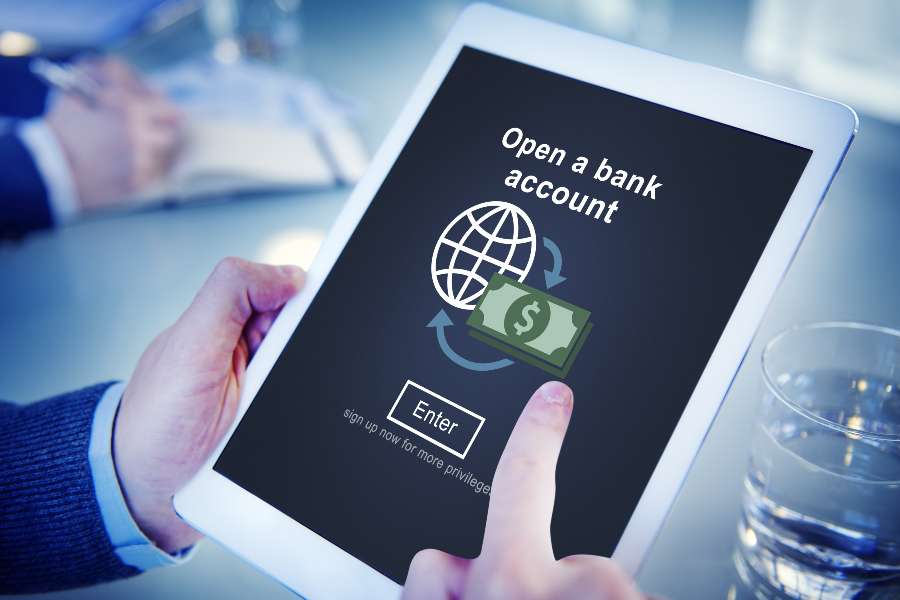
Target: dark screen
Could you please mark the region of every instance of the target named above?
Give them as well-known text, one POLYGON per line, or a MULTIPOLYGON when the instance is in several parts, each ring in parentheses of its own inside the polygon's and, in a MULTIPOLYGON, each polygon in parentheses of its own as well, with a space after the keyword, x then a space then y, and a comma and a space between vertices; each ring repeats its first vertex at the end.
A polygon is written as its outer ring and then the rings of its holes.
MULTIPOLYGON (((812 152, 807 150, 469 48, 463 49, 214 468, 220 473, 279 510, 396 581, 403 582, 413 554, 430 546, 473 558, 479 552, 489 498, 487 490, 506 440, 529 395, 545 380, 562 377, 575 391, 575 410, 559 461, 552 535, 556 554, 608 554, 613 550, 738 299, 812 152), (466 322, 472 312, 452 305, 440 297, 432 278, 432 254, 445 226, 482 202, 507 202, 528 215, 536 233, 533 263, 523 283, 590 312, 593 327, 566 375, 555 375, 473 337, 466 322), (506 184, 512 170, 599 201, 590 215, 574 201, 556 204, 564 194, 545 198, 506 184), (458 426, 444 448, 400 426, 398 422, 416 423, 434 439, 448 433, 412 413, 422 398, 458 426), (644 178, 630 182, 593 179, 604 158, 611 169, 644 178), (442 308, 454 325, 426 328, 442 308), (558 271, 566 280, 549 289, 545 271, 558 271), (453 404, 406 385, 409 379, 453 404), (572 170, 578 156, 588 159, 583 173, 572 170), (466 453, 462 451, 479 421, 484 421, 466 453), (559 248, 559 258, 542 242, 546 236, 559 248), (536 141, 531 153, 524 153, 525 137, 536 141), (407 412, 391 421, 391 410, 407 412)), ((456 268, 475 270, 462 254, 456 268)), ((491 265, 484 263, 477 270, 488 278, 491 265)))

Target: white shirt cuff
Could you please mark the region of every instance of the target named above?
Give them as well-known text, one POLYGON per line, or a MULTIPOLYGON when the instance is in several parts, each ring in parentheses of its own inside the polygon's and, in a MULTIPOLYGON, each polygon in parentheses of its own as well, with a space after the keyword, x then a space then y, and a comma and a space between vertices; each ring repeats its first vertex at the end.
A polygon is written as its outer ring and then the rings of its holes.
POLYGON ((97 499, 104 524, 112 546, 122 562, 143 571, 160 566, 180 564, 192 557, 195 546, 174 555, 159 549, 144 534, 131 516, 119 484, 112 453, 112 439, 115 420, 121 397, 125 387, 123 383, 117 383, 108 388, 95 409, 89 452, 89 460, 97 499))
POLYGON ((18 128, 18 135, 30 153, 43 179, 47 192, 48 203, 55 224, 68 223, 80 212, 76 190, 68 162, 56 137, 43 119, 35 118, 23 122, 18 128))

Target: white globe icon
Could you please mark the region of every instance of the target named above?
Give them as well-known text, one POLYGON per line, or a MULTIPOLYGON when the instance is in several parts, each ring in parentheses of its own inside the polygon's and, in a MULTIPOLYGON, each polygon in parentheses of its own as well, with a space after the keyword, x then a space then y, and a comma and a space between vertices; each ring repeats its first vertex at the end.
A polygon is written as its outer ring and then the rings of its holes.
POLYGON ((440 297, 454 307, 465 310, 473 310, 479 297, 484 293, 489 279, 495 273, 505 274, 520 281, 524 280, 532 266, 536 250, 536 237, 533 225, 527 214, 517 206, 506 202, 490 201, 473 206, 455 217, 442 233, 435 247, 432 258, 431 271, 434 286, 440 297))

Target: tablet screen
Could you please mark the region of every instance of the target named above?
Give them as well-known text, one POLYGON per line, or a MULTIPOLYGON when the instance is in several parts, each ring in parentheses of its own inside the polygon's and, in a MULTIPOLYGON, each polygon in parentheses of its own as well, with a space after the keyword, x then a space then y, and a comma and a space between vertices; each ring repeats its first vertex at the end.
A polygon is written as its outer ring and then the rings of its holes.
POLYGON ((494 470, 512 427, 530 394, 547 379, 562 379, 576 392, 574 413, 559 461, 552 535, 556 554, 611 554, 812 152, 808 150, 477 50, 463 48, 214 468, 217 472, 397 582, 403 582, 413 554, 429 546, 472 558, 479 553, 494 470))

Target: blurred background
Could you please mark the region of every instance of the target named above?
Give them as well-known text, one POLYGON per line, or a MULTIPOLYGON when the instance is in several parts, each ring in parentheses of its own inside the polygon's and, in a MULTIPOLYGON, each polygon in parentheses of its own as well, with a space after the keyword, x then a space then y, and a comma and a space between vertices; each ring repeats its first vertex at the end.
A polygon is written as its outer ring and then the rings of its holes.
MULTIPOLYGON (((73 88, 89 103, 92 91, 78 88, 85 72, 114 85, 146 86, 159 110, 176 108, 161 128, 178 131, 168 142, 150 142, 149 167, 141 180, 97 192, 84 187, 77 175, 50 188, 42 201, 51 203, 31 224, 8 224, 0 242, 0 321, 7 348, 0 363, 0 397, 26 402, 106 379, 127 379, 141 351, 187 304, 215 263, 228 254, 266 262, 292 262, 308 267, 368 158, 378 147, 422 72, 465 3, 453 0, 0 0, 0 61, 18 70, 25 59, 36 56, 77 66, 40 75, 73 88), (98 55, 119 57, 136 71, 125 75, 98 63, 98 55)), ((785 327, 810 321, 856 320, 900 329, 900 5, 893 0, 514 0, 499 5, 689 60, 769 80, 848 103, 860 114, 860 132, 769 310, 752 347, 640 575, 640 584, 647 591, 675 599, 779 597, 734 567, 742 485, 761 393, 760 348, 785 327)), ((124 582, 54 595, 56 598, 248 598, 293 596, 267 577, 208 540, 188 565, 161 569, 124 582)), ((40 147, 40 126, 22 131, 18 100, 26 103, 28 90, 6 75, 0 80, 0 128, 40 147)), ((83 123, 84 130, 57 135, 75 145, 105 132, 102 123, 83 123)), ((45 103, 51 130, 59 125, 51 111, 76 111, 53 92, 45 103)), ((150 102, 143 87, 127 97, 137 104, 150 102)), ((48 178, 53 171, 52 155, 37 162, 48 178)), ((8 163, 2 177, 14 181, 8 163)))

